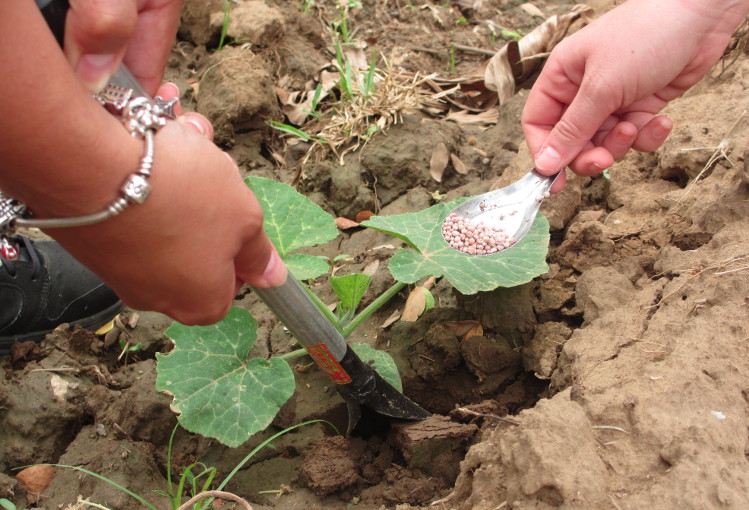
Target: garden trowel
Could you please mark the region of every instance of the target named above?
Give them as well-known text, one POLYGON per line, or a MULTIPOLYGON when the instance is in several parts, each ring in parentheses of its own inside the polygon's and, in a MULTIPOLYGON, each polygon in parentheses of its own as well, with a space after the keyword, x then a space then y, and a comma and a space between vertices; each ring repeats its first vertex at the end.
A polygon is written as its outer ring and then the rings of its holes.
MULTIPOLYGON (((253 288, 260 297, 305 348, 307 352, 335 384, 347 405, 349 418, 348 430, 349 434, 360 420, 362 405, 384 416, 407 420, 420 420, 428 418, 430 414, 400 392, 378 374, 372 366, 362 361, 345 341, 341 334, 311 299, 306 290, 288 271, 284 284, 270 288, 253 288)), ((65 18, 69 5, 67 0, 36 0, 57 41, 62 45, 65 18)), ((129 97, 150 97, 123 64, 110 81, 110 86, 128 91, 129 97)))
POLYGON ((381 414, 388 417, 409 420, 424 420, 431 414, 405 396, 379 375, 372 366, 361 360, 346 342, 340 333, 311 299, 304 287, 287 271, 286 281, 279 286, 268 288, 252 288, 304 347, 311 357, 336 385, 339 393, 347 404, 349 418, 348 433, 352 431, 361 417, 361 405, 381 414))

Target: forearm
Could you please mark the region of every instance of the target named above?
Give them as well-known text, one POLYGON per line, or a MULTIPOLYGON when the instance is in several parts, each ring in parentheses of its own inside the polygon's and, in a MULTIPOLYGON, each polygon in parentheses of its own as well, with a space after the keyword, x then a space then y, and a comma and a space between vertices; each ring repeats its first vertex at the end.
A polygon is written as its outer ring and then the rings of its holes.
POLYGON ((749 0, 676 0, 676 5, 697 19, 702 21, 701 25, 707 28, 706 30, 713 31, 725 34, 732 34, 745 18, 749 12, 749 0))
POLYGON ((127 175, 137 167, 144 143, 130 137, 118 120, 103 109, 79 83, 32 0, 0 3, 0 60, 4 66, 0 79, 0 132, 4 135, 0 147, 0 189, 26 203, 35 214, 44 217, 63 217, 97 212, 105 208, 119 193, 119 188, 127 175))

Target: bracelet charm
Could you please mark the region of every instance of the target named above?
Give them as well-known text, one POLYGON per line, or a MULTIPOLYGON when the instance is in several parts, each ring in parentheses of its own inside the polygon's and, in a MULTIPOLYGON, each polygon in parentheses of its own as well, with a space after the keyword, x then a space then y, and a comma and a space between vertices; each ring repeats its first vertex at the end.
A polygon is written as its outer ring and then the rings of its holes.
POLYGON ((116 199, 102 212, 77 217, 53 219, 35 219, 25 205, 12 198, 5 195, 0 190, 0 235, 10 235, 18 227, 56 228, 84 226, 103 221, 119 214, 131 204, 144 204, 151 191, 149 180, 154 160, 154 137, 156 132, 165 125, 168 118, 174 119, 173 107, 177 100, 164 101, 158 97, 154 100, 144 96, 134 96, 134 90, 109 83, 95 98, 111 112, 120 117, 124 126, 133 137, 144 139, 144 151, 136 171, 127 177, 120 190, 121 196, 116 199))

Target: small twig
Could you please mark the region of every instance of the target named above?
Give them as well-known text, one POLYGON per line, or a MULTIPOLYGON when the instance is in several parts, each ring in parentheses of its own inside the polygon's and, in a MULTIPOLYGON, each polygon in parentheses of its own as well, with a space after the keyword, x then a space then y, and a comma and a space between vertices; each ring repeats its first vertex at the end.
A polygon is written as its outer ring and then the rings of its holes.
POLYGON ((454 498, 456 494, 455 492, 452 492, 445 497, 435 501, 431 502, 429 506, 433 506, 442 505, 449 502, 454 498))
POLYGON ((231 501, 237 503, 246 510, 253 510, 253 507, 244 499, 234 494, 228 492, 212 490, 213 491, 205 491, 198 494, 180 506, 177 510, 186 510, 192 506, 193 504, 202 499, 212 498, 216 498, 231 501))
POLYGON ((744 266, 742 267, 733 269, 714 273, 714 275, 722 275, 740 271, 743 271, 749 269, 749 266, 744 266))
POLYGON ((602 425, 595 425, 591 427, 594 429, 600 429, 615 430, 626 434, 630 434, 627 431, 619 427, 614 426, 602 425))
POLYGON ((622 510, 621 508, 616 502, 613 497, 614 496, 609 495, 609 499, 610 498, 613 505, 617 510, 622 510))
POLYGON ((440 51, 429 48, 419 47, 413 47, 412 49, 416 51, 422 52, 434 55, 440 55, 441 53, 440 51))
POLYGON ((726 151, 731 141, 731 138, 746 115, 749 110, 749 108, 745 108, 741 113, 716 148, 702 169, 692 181, 687 189, 687 193, 689 193, 694 185, 699 181, 705 172, 713 166, 716 162, 722 158, 725 158, 733 167, 733 164, 729 158, 726 151))
POLYGON ((474 53, 491 56, 494 56, 497 52, 493 50, 489 50, 481 48, 474 47, 457 44, 453 44, 454 48, 465 52, 474 53))
POLYGON ((494 419, 510 424, 517 426, 520 426, 520 423, 514 420, 507 418, 501 417, 497 415, 485 413, 481 413, 464 407, 460 407, 455 410, 462 412, 466 414, 475 416, 479 417, 490 418, 494 419))
POLYGON ((90 507, 96 508, 102 510, 110 510, 109 508, 99 504, 91 502, 87 500, 83 499, 79 496, 79 497, 76 503, 76 506, 80 505, 84 505, 90 507))
POLYGON ((30 370, 29 372, 38 372, 36 371, 45 372, 77 372, 81 369, 71 367, 69 368, 65 367, 67 368, 39 368, 30 370))

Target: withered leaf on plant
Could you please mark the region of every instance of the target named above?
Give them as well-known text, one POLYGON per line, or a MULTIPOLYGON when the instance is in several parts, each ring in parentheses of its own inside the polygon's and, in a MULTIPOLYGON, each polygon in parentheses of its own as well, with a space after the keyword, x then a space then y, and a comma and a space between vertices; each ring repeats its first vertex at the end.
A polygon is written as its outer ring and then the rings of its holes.
POLYGON ((342 217, 336 217, 335 220, 337 227, 341 230, 345 230, 357 227, 359 227, 359 223, 355 221, 342 217))
POLYGON ((421 314, 425 311, 426 305, 426 296, 424 290, 420 287, 415 287, 409 295, 406 301, 401 319, 404 322, 415 322, 421 314))
POLYGON ((448 321, 441 323, 446 327, 452 331, 457 337, 461 338, 462 342, 474 336, 483 336, 483 327, 478 321, 472 320, 466 320, 464 321, 448 321))
POLYGON ((36 503, 38 497, 46 488, 55 476, 55 471, 53 466, 47 465, 34 465, 20 471, 15 477, 20 480, 27 492, 27 498, 29 503, 36 503))
POLYGON ((356 215, 355 220, 357 222, 361 222, 366 220, 374 216, 374 213, 370 211, 361 211, 356 215))
POLYGON ((531 3, 524 3, 518 7, 523 10, 528 14, 532 16, 544 17, 544 13, 540 8, 535 5, 531 3))
POLYGON ((460 159, 456 154, 449 154, 454 168, 459 174, 465 175, 469 172, 466 166, 460 159))
POLYGON ((581 19, 584 25, 593 14, 593 9, 583 4, 577 4, 569 13, 552 16, 521 39, 511 41, 496 53, 489 61, 485 69, 484 82, 489 89, 497 91, 500 105, 504 103, 515 94, 517 86, 530 77, 541 65, 543 59, 560 41, 566 37, 573 23, 581 19))
POLYGON ((430 161, 430 173, 433 179, 439 182, 441 182, 443 175, 449 161, 449 153, 447 147, 443 142, 439 142, 433 150, 430 161))

